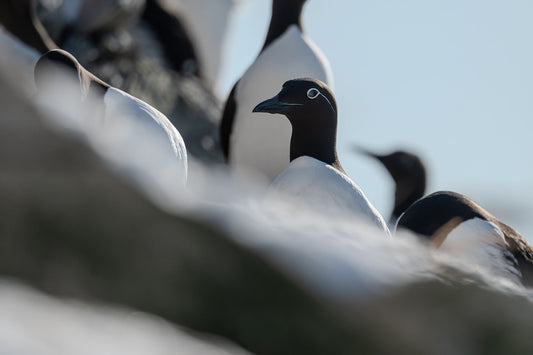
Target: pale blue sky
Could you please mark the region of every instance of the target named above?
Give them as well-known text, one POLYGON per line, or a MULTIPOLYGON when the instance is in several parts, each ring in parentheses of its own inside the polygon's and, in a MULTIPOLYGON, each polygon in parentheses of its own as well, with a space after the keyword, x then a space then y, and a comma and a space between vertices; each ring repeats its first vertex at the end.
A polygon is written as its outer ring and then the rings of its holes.
MULTIPOLYGON (((387 217, 392 205, 392 183, 382 168, 368 159, 350 153, 350 143, 356 143, 383 152, 400 147, 418 151, 429 167, 429 192, 441 189, 450 189, 468 195, 523 234, 531 241, 533 237, 533 171, 531 155, 533 148, 532 120, 533 112, 533 20, 533 1, 458 0, 362 1, 309 0, 304 11, 304 25, 309 35, 328 57, 334 74, 334 89, 339 105, 339 135, 338 148, 341 162, 352 179, 358 183, 372 202, 387 217)), ((248 0, 235 16, 228 43, 227 60, 220 87, 225 96, 235 81, 255 58, 263 42, 270 14, 270 0, 248 0)))

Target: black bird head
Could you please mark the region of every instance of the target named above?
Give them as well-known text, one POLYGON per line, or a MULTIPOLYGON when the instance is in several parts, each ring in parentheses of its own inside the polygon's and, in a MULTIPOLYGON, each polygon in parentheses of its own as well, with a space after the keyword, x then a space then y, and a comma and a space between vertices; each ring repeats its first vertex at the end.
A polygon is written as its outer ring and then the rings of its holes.
POLYGON ((396 151, 392 153, 384 155, 380 155, 359 147, 355 147, 356 150, 381 162, 387 170, 395 182, 395 201, 392 215, 392 219, 396 219, 414 202, 424 195, 426 187, 426 169, 421 159, 415 154, 403 151, 396 151))
POLYGON ((253 112, 263 112, 275 114, 283 114, 290 120, 293 125, 300 120, 304 120, 308 117, 313 119, 313 121, 324 121, 331 124, 332 120, 336 121, 337 117, 337 110, 336 101, 333 94, 326 84, 318 80, 308 78, 290 80, 284 83, 281 91, 275 96, 258 104, 253 110, 253 112))
POLYGON ((291 140, 290 157, 291 161, 301 156, 311 156, 335 167, 342 171, 337 156, 336 149, 337 107, 335 98, 328 86, 319 80, 308 78, 290 80, 284 83, 281 91, 275 96, 258 104, 252 112, 262 112, 274 114, 281 114, 287 117, 293 128, 291 140))

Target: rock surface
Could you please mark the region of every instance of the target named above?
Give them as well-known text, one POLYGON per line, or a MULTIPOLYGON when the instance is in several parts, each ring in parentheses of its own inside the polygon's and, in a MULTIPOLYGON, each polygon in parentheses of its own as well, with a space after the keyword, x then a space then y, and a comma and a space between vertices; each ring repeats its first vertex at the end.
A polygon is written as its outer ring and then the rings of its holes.
POLYGON ((16 278, 53 295, 73 297, 89 301, 121 304, 159 315, 178 324, 227 337, 257 353, 323 353, 320 349, 341 349, 353 342, 347 328, 318 302, 259 256, 240 247, 216 230, 188 217, 172 215, 159 208, 132 187, 121 180, 86 146, 74 137, 47 127, 29 103, 9 88, 10 83, 3 78, 0 87, 0 104, 2 111, 0 128, 0 274, 16 278))

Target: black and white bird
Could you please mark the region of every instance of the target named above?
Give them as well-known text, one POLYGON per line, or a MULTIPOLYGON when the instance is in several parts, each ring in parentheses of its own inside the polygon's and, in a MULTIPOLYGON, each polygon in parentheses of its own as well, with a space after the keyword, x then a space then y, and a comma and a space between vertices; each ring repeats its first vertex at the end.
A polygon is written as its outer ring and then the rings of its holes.
POLYGON ((312 77, 332 85, 331 71, 326 58, 305 33, 301 21, 301 13, 306 0, 273 0, 271 22, 264 45, 258 57, 234 86, 226 102, 220 129, 222 149, 232 169, 260 174, 270 181, 274 180, 289 164, 289 145, 291 133, 290 124, 285 120, 259 120, 250 114, 255 105, 266 97, 272 96, 278 91, 280 83, 299 77, 312 77))
POLYGON ((420 157, 413 153, 401 150, 395 151, 388 154, 378 154, 355 145, 354 149, 358 152, 362 153, 379 161, 387 170, 391 176, 395 184, 394 204, 390 219, 390 222, 393 226, 401 214, 413 203, 424 196, 426 189, 427 174, 425 166, 420 157))
MULTIPOLYGON (((255 107, 253 112, 260 112, 285 115, 292 128, 292 134, 290 140, 290 164, 274 181, 271 186, 272 191, 285 195, 296 201, 301 201, 305 206, 328 214, 349 213, 365 219, 373 223, 381 230, 389 235, 388 227, 380 214, 371 204, 360 189, 345 173, 338 159, 336 148, 337 118, 337 107, 335 97, 326 84, 317 79, 295 79, 285 82, 281 91, 274 97, 262 102, 255 107)), ((255 117, 256 120, 266 119, 262 117, 255 117)), ((274 119, 287 119, 276 117, 274 119)))
POLYGON ((468 197, 454 192, 443 191, 430 194, 411 205, 399 219, 397 223, 397 229, 406 229, 426 238, 436 247, 462 259, 473 266, 482 268, 492 273, 521 283, 526 286, 533 286, 533 248, 517 231, 503 223, 468 197))
POLYGON ((183 140, 179 132, 163 114, 153 107, 141 100, 107 84, 82 67, 71 54, 63 50, 52 50, 41 56, 34 69, 35 82, 40 96, 44 102, 49 101, 51 105, 68 105, 76 107, 86 126, 96 129, 94 136, 98 139, 110 150, 123 153, 132 159, 131 164, 124 168, 130 170, 135 174, 144 174, 141 167, 137 166, 135 160, 145 159, 145 160, 162 158, 171 163, 169 168, 175 178, 175 184, 184 185, 187 179, 187 151, 183 140))

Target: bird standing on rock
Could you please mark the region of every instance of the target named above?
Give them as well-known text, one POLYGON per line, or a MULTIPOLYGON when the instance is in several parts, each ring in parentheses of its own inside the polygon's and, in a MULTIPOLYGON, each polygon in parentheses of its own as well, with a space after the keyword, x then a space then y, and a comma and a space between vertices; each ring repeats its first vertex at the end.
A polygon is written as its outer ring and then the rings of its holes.
MULTIPOLYGON (((258 104, 252 111, 285 115, 292 127, 292 134, 290 140, 290 164, 274 181, 271 186, 272 191, 286 196, 305 205, 304 207, 329 215, 348 214, 356 216, 372 223, 389 236, 389 230, 381 215, 372 205, 361 190, 345 173, 338 159, 336 148, 337 118, 337 107, 335 97, 326 84, 316 79, 296 79, 285 82, 281 91, 274 97, 258 104)), ((256 120, 266 119, 261 117, 255 117, 256 120)))
POLYGON ((394 205, 390 220, 391 225, 394 225, 401 214, 413 203, 424 196, 426 188, 426 169, 423 162, 416 154, 400 150, 387 154, 381 155, 356 146, 355 150, 375 159, 379 161, 388 171, 395 183, 395 192, 394 205))
POLYGON ((521 283, 529 287, 533 286, 533 247, 514 229, 503 223, 468 197, 454 192, 442 191, 433 193, 412 204, 398 220, 397 229, 407 229, 428 240, 435 246, 465 260, 471 265, 481 267, 493 273, 521 283))

